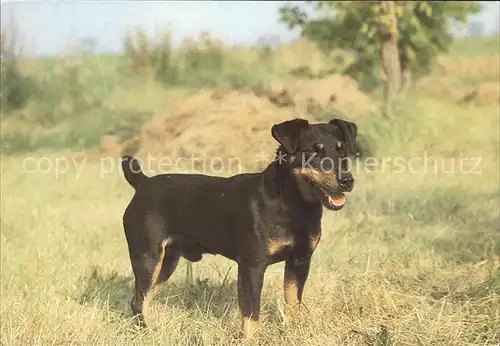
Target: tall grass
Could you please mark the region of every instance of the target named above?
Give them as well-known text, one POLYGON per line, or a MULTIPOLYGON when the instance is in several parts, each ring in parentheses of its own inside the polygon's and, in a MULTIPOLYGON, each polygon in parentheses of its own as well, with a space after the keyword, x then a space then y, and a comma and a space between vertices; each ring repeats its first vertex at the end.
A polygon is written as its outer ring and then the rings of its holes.
POLYGON ((153 76, 159 79, 168 80, 176 79, 176 68, 173 61, 173 53, 172 42, 170 32, 164 32, 158 41, 154 42, 148 36, 145 31, 141 29, 134 30, 136 31, 128 30, 124 39, 124 52, 129 61, 131 70, 135 73, 140 75, 153 76))
POLYGON ((129 62, 130 70, 140 77, 153 78, 167 86, 173 86, 203 88, 212 88, 216 87, 231 88, 251 87, 260 82, 258 74, 248 72, 248 68, 232 54, 229 48, 206 32, 202 32, 197 39, 191 38, 185 38, 178 49, 173 48, 170 31, 166 31, 157 38, 147 35, 144 30, 138 29, 134 31, 129 31, 124 40, 125 57, 129 62))

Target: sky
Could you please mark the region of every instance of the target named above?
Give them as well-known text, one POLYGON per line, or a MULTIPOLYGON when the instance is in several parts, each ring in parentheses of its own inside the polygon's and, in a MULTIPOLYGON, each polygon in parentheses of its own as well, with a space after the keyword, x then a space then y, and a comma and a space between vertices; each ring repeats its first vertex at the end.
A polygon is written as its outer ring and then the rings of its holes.
MULTIPOLYGON (((298 31, 290 32, 284 24, 279 23, 278 8, 285 2, 277 1, 122 1, 118 0, 84 1, 2 1, 1 10, 2 27, 13 17, 21 33, 22 42, 26 48, 25 55, 51 55, 64 53, 69 47, 86 38, 97 38, 96 52, 119 52, 122 48, 123 37, 127 29, 141 27, 151 35, 170 29, 173 35, 174 43, 180 42, 184 36, 196 37, 202 29, 209 31, 216 37, 229 44, 255 44, 262 36, 277 37, 284 41, 298 37, 298 31)), ((498 31, 500 1, 484 3, 486 9, 472 19, 483 21, 486 33, 498 31)))

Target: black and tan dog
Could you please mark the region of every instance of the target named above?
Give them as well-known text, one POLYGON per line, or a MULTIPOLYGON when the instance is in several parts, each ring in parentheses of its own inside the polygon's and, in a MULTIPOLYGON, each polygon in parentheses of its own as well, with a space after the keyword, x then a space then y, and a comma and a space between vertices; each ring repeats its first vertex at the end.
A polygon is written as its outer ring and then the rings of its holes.
POLYGON ((137 190, 122 217, 135 279, 135 293, 130 306, 140 325, 145 326, 143 311, 144 300, 149 291, 159 283, 167 281, 174 271, 181 256, 193 263, 201 260, 203 254, 219 254, 237 262, 238 268, 238 299, 243 321, 242 333, 245 338, 253 334, 258 326, 261 294, 265 270, 270 265, 285 260, 284 295, 286 306, 291 309, 300 305, 312 255, 320 239, 322 207, 331 210, 341 210, 345 201, 344 193, 352 190, 354 181, 345 161, 353 147, 358 128, 354 123, 334 118, 329 123, 311 124, 302 119, 295 119, 272 126, 272 136, 280 143, 275 160, 263 172, 254 174, 241 174, 226 178, 195 174, 164 174, 148 177, 143 174, 137 159, 126 155, 122 160, 122 167, 126 180, 137 190))

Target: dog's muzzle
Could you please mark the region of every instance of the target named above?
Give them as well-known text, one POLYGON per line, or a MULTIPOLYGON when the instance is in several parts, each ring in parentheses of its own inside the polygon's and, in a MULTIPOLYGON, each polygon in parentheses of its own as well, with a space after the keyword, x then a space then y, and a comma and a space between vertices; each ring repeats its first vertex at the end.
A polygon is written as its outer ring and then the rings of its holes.
POLYGON ((344 192, 352 192, 354 184, 354 179, 351 173, 343 173, 337 177, 337 187, 333 190, 328 191, 327 189, 321 188, 325 195, 326 199, 323 203, 328 209, 333 210, 340 210, 344 206, 346 198, 344 192))
POLYGON ((346 192, 351 192, 353 188, 354 184, 354 179, 351 173, 343 173, 341 177, 338 179, 338 183, 340 187, 342 187, 345 191, 346 192))
POLYGON ((323 172, 313 169, 303 170, 295 168, 294 173, 304 179, 311 184, 316 193, 316 195, 324 206, 328 209, 337 211, 343 208, 346 198, 344 192, 350 192, 353 188, 354 180, 350 172, 346 172, 338 175, 330 172, 323 172))

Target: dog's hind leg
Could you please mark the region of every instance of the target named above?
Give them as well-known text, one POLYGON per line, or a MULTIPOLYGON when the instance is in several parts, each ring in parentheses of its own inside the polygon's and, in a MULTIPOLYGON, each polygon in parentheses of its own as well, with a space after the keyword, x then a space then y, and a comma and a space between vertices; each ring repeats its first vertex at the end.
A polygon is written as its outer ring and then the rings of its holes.
POLYGON ((176 244, 166 245, 165 253, 161 270, 157 280, 157 285, 164 282, 168 281, 168 280, 177 268, 178 261, 182 254, 180 248, 178 248, 176 244))
POLYGON ((144 315, 144 304, 148 294, 150 291, 156 284, 160 275, 165 255, 165 248, 168 242, 166 239, 161 244, 158 249, 132 257, 132 265, 135 277, 135 294, 131 302, 131 308, 134 315, 137 319, 137 324, 142 327, 146 327, 144 315))

